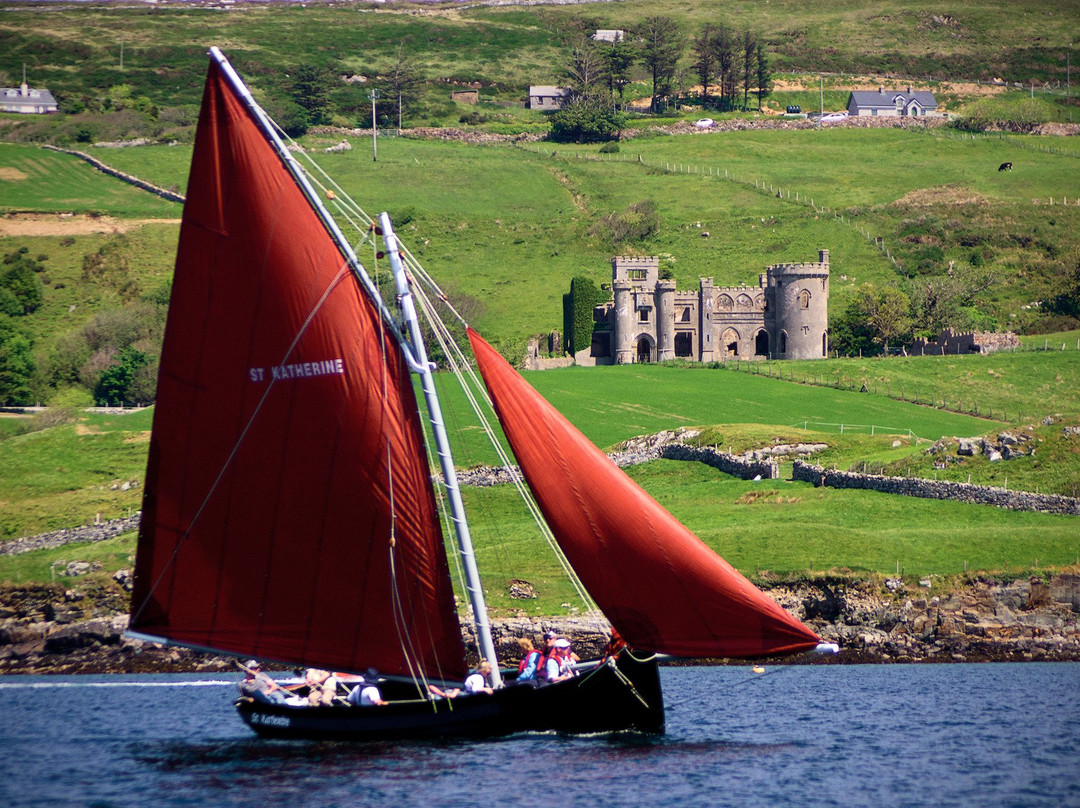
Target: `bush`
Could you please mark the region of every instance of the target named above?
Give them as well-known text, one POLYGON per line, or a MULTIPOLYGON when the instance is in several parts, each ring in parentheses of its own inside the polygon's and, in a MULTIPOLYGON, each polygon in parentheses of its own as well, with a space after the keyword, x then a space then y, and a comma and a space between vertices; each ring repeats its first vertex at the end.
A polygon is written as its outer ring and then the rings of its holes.
POLYGON ((616 246, 626 242, 639 242, 655 236, 659 232, 660 218, 655 204, 649 199, 630 205, 625 211, 612 213, 601 218, 590 231, 591 234, 605 239, 616 246))
POLYGON ((599 148, 599 152, 603 154, 617 153, 620 152, 620 147, 618 143, 614 141, 609 141, 599 148))
POLYGON ((569 103, 550 117, 551 127, 550 140, 558 142, 576 142, 583 143, 616 140, 625 123, 625 118, 620 114, 615 112, 606 104, 578 99, 569 103))

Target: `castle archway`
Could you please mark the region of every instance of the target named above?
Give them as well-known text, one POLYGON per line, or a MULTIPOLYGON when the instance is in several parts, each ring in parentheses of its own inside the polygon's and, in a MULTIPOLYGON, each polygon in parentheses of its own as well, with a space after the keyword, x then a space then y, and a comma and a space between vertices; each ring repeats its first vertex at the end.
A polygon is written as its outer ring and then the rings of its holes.
POLYGON ((724 330, 721 339, 721 347, 722 355, 734 358, 739 356, 739 342, 740 338, 738 332, 732 328, 728 328, 724 330))
POLYGON ((653 343, 651 337, 644 335, 638 338, 636 345, 636 363, 648 363, 654 361, 653 343))
POLYGON ((763 329, 758 331, 755 337, 755 355, 760 356, 769 356, 769 337, 767 332, 763 329))
POLYGON ((675 333, 674 346, 675 356, 681 358, 693 358, 693 336, 692 332, 684 331, 675 333))

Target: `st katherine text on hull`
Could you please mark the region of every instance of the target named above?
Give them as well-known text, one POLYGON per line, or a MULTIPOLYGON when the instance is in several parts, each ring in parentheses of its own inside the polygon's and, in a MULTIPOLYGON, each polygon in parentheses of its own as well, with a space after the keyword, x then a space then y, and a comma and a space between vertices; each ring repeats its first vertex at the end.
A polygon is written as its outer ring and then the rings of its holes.
POLYGON ((337 672, 379 671, 380 706, 282 704, 242 697, 236 704, 242 718, 261 736, 353 739, 436 736, 484 736, 536 730, 582 733, 628 730, 663 732, 664 712, 656 655, 744 657, 805 652, 819 646, 820 638, 761 593, 635 484, 548 403, 473 329, 466 330, 476 366, 536 505, 567 563, 627 647, 600 660, 578 663, 576 677, 532 687, 500 674, 454 468, 416 313, 422 267, 398 244, 385 213, 379 228, 340 191, 319 194, 323 179, 302 166, 219 50, 212 49, 191 168, 161 365, 137 554, 130 630, 138 636, 215 652, 337 672), (466 675, 466 658, 437 503, 448 501, 481 656, 494 662, 493 691, 442 699, 435 694, 466 675), (351 221, 366 239, 381 237, 397 286, 390 309, 338 224, 351 221), (417 373, 442 478, 434 480, 411 374, 417 373))

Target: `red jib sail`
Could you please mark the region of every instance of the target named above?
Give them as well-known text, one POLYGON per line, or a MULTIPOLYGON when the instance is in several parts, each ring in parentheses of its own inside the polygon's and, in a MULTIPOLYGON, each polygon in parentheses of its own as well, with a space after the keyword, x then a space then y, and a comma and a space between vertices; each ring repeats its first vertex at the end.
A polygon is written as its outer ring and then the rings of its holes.
POLYGON ((526 382, 489 344, 470 329, 469 338, 504 432, 542 512, 574 570, 611 623, 633 647, 687 657, 749 657, 814 649, 821 639, 756 588, 686 528, 616 466, 526 382))
POLYGON ((462 676, 464 656, 415 398, 403 356, 283 162, 214 62, 209 71, 196 139, 162 359, 136 566, 131 630, 190 646, 345 671, 375 667, 386 673, 408 673, 411 663, 429 676, 462 676))

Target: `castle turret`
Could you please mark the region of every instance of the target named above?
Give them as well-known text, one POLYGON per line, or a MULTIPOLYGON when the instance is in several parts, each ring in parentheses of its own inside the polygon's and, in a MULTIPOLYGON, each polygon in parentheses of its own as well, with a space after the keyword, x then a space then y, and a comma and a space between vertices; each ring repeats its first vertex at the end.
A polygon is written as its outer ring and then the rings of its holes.
POLYGON ((614 323, 614 359, 616 364, 630 364, 633 360, 632 342, 633 336, 632 330, 633 324, 633 299, 630 280, 623 278, 618 278, 612 281, 615 314, 614 323))
POLYGON ((829 250, 819 250, 819 262, 779 264, 768 268, 766 274, 771 309, 774 315, 773 334, 773 357, 780 359, 814 359, 826 356, 828 351, 828 329, 827 308, 829 289, 829 250))
POLYGON ((675 298, 676 282, 672 280, 662 280, 657 282, 655 294, 657 315, 656 320, 657 350, 657 361, 669 361, 675 359, 674 339, 675 335, 675 298))

